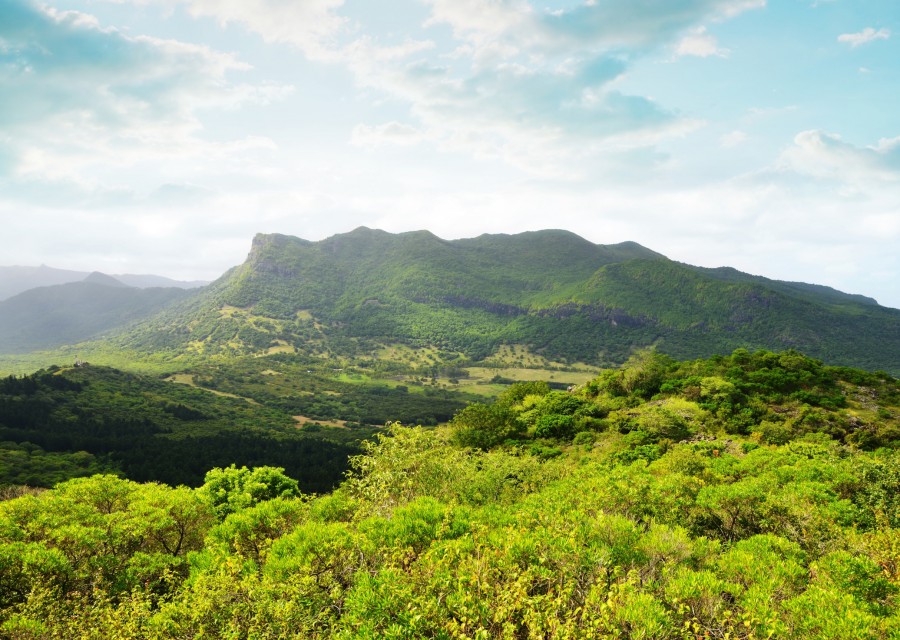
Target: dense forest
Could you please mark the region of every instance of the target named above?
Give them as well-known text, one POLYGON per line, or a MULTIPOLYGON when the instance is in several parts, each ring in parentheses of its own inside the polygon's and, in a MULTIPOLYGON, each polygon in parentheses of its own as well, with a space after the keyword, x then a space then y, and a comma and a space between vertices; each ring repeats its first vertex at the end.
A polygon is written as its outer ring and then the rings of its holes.
POLYGON ((900 575, 900 387, 892 375, 828 366, 798 353, 737 350, 730 356, 682 362, 648 351, 568 392, 535 381, 510 385, 495 400, 471 404, 440 429, 394 425, 362 446, 341 486, 328 494, 312 495, 280 468, 227 466, 210 470, 196 489, 137 482, 107 474, 69 480, 47 491, 10 488, 0 510, 0 630, 8 638, 691 638, 895 638, 900 632, 897 604, 900 575))
POLYGON ((207 391, 94 365, 63 369, 55 367, 26 376, 0 379, 0 483, 49 487, 61 480, 102 471, 120 473, 133 480, 198 486, 210 468, 235 464, 254 466, 272 464, 284 467, 306 492, 328 491, 340 481, 350 455, 358 452, 358 441, 372 434, 372 428, 346 429, 299 428, 289 414, 250 399, 213 394, 207 391))

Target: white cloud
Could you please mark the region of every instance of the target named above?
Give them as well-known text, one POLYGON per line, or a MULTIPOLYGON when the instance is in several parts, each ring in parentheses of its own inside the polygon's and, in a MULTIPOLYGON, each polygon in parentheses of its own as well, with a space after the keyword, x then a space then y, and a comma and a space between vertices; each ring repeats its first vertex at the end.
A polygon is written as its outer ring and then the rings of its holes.
POLYGON ((724 148, 733 148, 738 146, 745 142, 748 138, 747 134, 740 130, 735 130, 731 132, 723 135, 719 138, 720 145, 724 148))
POLYGON ((373 127, 361 124, 354 128, 351 138, 352 145, 366 147, 376 147, 382 144, 391 144, 404 146, 417 144, 425 138, 422 132, 414 127, 394 121, 373 127))
POLYGON ((133 37, 113 29, 104 29, 90 16, 74 12, 58 12, 18 0, 5 9, 4 21, 0 23, 0 37, 4 41, 3 64, 0 68, 0 89, 5 96, 15 96, 16 100, 5 100, 0 103, 0 123, 7 127, 37 126, 47 129, 48 119, 63 119, 62 125, 127 129, 153 122, 164 122, 168 126, 194 125, 191 109, 198 104, 208 105, 231 97, 232 89, 224 78, 228 72, 247 68, 231 55, 218 52, 202 46, 141 36, 133 37))
MULTIPOLYGON (((651 50, 670 46, 689 31, 681 53, 697 55, 726 54, 697 23, 705 19, 720 20, 765 4, 762 0, 681 0, 646 11, 630 0, 583 3, 567 10, 547 11, 525 0, 425 0, 432 12, 425 26, 449 25, 456 41, 445 65, 413 55, 394 60, 394 64, 375 63, 378 46, 370 41, 362 49, 357 42, 344 49, 345 58, 360 84, 406 102, 425 137, 445 150, 464 151, 478 158, 499 158, 530 173, 552 178, 579 177, 588 165, 601 157, 604 163, 633 148, 653 145, 665 137, 681 135, 699 126, 697 122, 676 116, 649 98, 621 93, 615 86, 635 58, 651 50)), ((353 138, 358 142, 365 130, 358 130, 353 138)))
POLYGON ((681 56, 709 57, 711 56, 726 57, 729 53, 727 49, 720 48, 715 37, 707 33, 705 27, 701 26, 694 29, 679 42, 675 49, 676 55, 681 56))
POLYGON ((193 17, 206 17, 214 19, 223 25, 238 24, 259 35, 267 42, 286 43, 296 47, 312 58, 329 58, 335 46, 335 38, 348 21, 336 13, 343 5, 345 0, 106 0, 117 4, 127 3, 173 7, 183 4, 193 17))
POLYGON ((873 146, 859 147, 843 141, 839 135, 816 130, 800 132, 794 139, 794 144, 781 154, 779 166, 811 177, 832 180, 837 183, 860 186, 870 185, 876 183, 900 184, 900 137, 891 139, 883 139, 873 146))
POLYGON ((730 18, 746 11, 765 8, 767 5, 767 0, 732 0, 734 1, 722 3, 719 7, 719 13, 726 18, 730 18))
POLYGON ((0 27, 0 95, 11 98, 0 101, 0 127, 5 132, 0 160, 0 177, 9 177, 5 187, 6 198, 30 198, 39 203, 66 195, 71 205, 102 206, 106 202, 129 202, 143 175, 165 180, 167 169, 172 174, 227 164, 229 157, 271 151, 275 143, 258 135, 214 141, 204 139, 200 111, 208 109, 234 109, 251 104, 263 105, 283 99, 293 88, 269 83, 253 84, 231 82, 231 74, 244 72, 248 67, 234 56, 199 45, 127 33, 103 26, 92 16, 72 11, 59 11, 22 0, 6 3, 0 27))
POLYGON ((474 70, 470 75, 455 75, 449 69, 416 63, 387 73, 374 67, 358 76, 375 87, 408 101, 425 137, 447 150, 467 152, 479 158, 500 158, 532 173, 555 177, 574 176, 573 168, 586 158, 601 151, 605 154, 651 144, 663 136, 674 135, 696 124, 676 118, 651 101, 641 97, 624 95, 610 86, 622 69, 621 62, 609 59, 584 62, 565 70, 508 63, 489 69, 474 70))
MULTIPOLYGON (((646 97, 623 94, 614 87, 636 56, 678 43, 683 55, 725 55, 725 51, 698 24, 710 20, 722 20, 766 4, 764 0, 681 0, 655 4, 652 10, 632 0, 587 1, 563 10, 550 11, 529 0, 423 0, 430 13, 422 28, 449 26, 453 35, 448 50, 441 51, 432 40, 412 39, 394 43, 357 35, 357 26, 342 15, 344 0, 131 0, 143 4, 153 3, 185 6, 191 14, 242 25, 268 41, 288 43, 312 57, 348 66, 360 86, 407 105, 416 130, 440 149, 466 152, 480 158, 499 158, 537 175, 562 177, 573 163, 583 167, 586 159, 602 155, 607 159, 624 149, 655 144, 660 139, 694 129, 698 123, 678 117, 646 97)), ((355 130, 350 142, 369 145, 389 141, 388 131, 362 127, 355 130)))
POLYGON ((482 45, 486 39, 495 39, 507 33, 533 29, 532 19, 534 11, 526 0, 501 0, 493 2, 482 0, 424 0, 431 8, 431 16, 425 24, 431 26, 438 24, 447 24, 451 26, 457 39, 464 40, 473 40, 482 45))
POLYGON ((189 10, 193 15, 212 17, 225 24, 238 23, 259 34, 268 42, 288 43, 297 47, 313 58, 329 56, 335 45, 334 39, 347 21, 335 13, 344 4, 344 0, 181 0, 188 3, 189 10))
POLYGON ((459 38, 470 40, 477 45, 501 39, 530 50, 565 51, 574 48, 597 48, 655 49, 677 39, 684 31, 692 28, 705 19, 726 19, 748 10, 765 7, 765 0, 680 0, 655 4, 651 9, 644 3, 631 0, 605 0, 601 2, 585 2, 564 10, 546 11, 537 9, 532 3, 525 0, 425 0, 433 8, 430 23, 448 23, 459 38))
POLYGON ((890 29, 882 28, 877 30, 871 27, 866 27, 862 32, 842 34, 836 39, 840 42, 849 44, 854 48, 878 40, 887 40, 890 36, 890 29))

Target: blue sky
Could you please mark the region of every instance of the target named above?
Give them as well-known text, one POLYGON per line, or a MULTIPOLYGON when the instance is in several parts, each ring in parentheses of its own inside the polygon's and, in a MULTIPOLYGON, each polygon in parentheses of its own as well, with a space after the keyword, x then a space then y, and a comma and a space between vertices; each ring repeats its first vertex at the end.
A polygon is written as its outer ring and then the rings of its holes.
POLYGON ((255 232, 280 232, 316 240, 363 225, 395 232, 426 228, 445 238, 563 227, 601 244, 633 240, 680 261, 706 266, 726 265, 772 278, 813 282, 871 296, 886 305, 900 308, 900 3, 888 0, 191 0, 0 0, 0 213, 5 237, 0 262, 212 279, 244 259, 255 232))

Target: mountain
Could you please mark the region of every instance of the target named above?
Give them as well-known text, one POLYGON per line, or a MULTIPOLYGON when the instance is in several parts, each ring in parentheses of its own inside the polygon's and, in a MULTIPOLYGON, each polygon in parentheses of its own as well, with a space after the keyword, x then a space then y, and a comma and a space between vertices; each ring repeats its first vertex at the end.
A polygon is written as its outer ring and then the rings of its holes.
POLYGON ((112 277, 129 286, 141 288, 168 287, 175 287, 185 289, 193 289, 205 286, 210 282, 200 280, 182 281, 156 275, 148 274, 117 274, 112 277))
POLYGON ((89 272, 74 271, 54 268, 44 265, 38 267, 20 266, 6 266, 0 267, 0 301, 33 288, 56 285, 80 281, 88 276, 89 272))
POLYGON ((566 231, 553 230, 445 241, 426 231, 393 234, 363 227, 316 242, 279 234, 256 235, 246 262, 228 272, 212 285, 117 338, 119 346, 145 352, 167 351, 201 357, 292 350, 309 355, 373 356, 380 348, 397 343, 437 349, 441 358, 464 357, 473 361, 488 358, 503 344, 520 344, 547 358, 606 365, 622 363, 636 347, 655 345, 659 350, 679 358, 703 357, 740 348, 781 350, 793 348, 831 363, 900 372, 900 310, 881 307, 873 300, 816 285, 774 281, 728 269, 705 269, 679 263, 635 243, 597 245, 566 231))
MULTIPOLYGON (((0 266, 0 300, 5 300, 15 295, 34 288, 81 281, 94 275, 89 272, 75 271, 55 268, 44 265, 38 267, 18 266, 0 266)), ((209 283, 202 281, 180 281, 156 275, 143 275, 123 274, 110 276, 116 280, 126 285, 140 288, 163 287, 174 287, 188 289, 204 286, 209 283)))
POLYGON ((0 353, 23 353, 71 344, 94 338, 111 329, 122 327, 133 321, 151 316, 173 302, 192 294, 180 288, 159 288, 141 289, 130 287, 107 275, 93 272, 83 281, 30 289, 0 302, 0 353))
POLYGON ((102 285, 123 288, 129 287, 130 286, 114 277, 95 271, 88 275, 82 282, 102 285))

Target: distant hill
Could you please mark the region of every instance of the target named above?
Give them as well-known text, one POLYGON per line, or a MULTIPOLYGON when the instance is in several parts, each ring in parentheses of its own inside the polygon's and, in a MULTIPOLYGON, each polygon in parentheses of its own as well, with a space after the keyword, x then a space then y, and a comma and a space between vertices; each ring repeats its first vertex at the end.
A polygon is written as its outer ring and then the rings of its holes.
POLYGON ((112 276, 107 275, 96 271, 88 275, 82 282, 102 285, 123 288, 129 287, 130 286, 112 276))
POLYGON ((94 272, 83 281, 30 289, 0 302, 0 353, 12 354, 47 349, 92 339, 113 328, 120 328, 131 322, 155 314, 173 302, 191 295, 188 291, 178 288, 160 288, 140 289, 128 286, 109 276, 94 272))
POLYGON ((0 301, 32 288, 56 285, 80 281, 87 277, 91 273, 53 268, 45 265, 37 267, 23 266, 0 266, 0 301))
MULTIPOLYGON (((4 300, 17 294, 34 288, 82 281, 94 275, 90 272, 60 269, 42 265, 38 267, 22 266, 0 266, 0 300, 4 300)), ((142 275, 125 274, 108 276, 128 286, 141 288, 160 287, 174 287, 188 289, 204 286, 209 283, 202 281, 180 281, 156 275, 142 275)))
POLYGON ((184 281, 176 280, 162 276, 147 274, 117 274, 112 277, 129 286, 141 288, 166 287, 175 287, 185 289, 201 288, 210 282, 200 280, 184 281))
POLYGON ((364 227, 317 242, 276 234, 255 236, 248 259, 198 294, 175 305, 116 340, 121 347, 147 351, 166 350, 200 356, 264 353, 275 347, 313 355, 346 355, 364 357, 391 343, 434 347, 446 357, 487 358, 503 344, 522 344, 545 357, 605 365, 623 362, 636 347, 652 345, 678 358, 704 357, 740 348, 780 350, 794 348, 831 363, 900 372, 900 310, 881 307, 873 300, 816 285, 774 281, 728 269, 705 269, 678 263, 635 243, 597 245, 568 232, 554 230, 446 241, 426 231, 393 234, 364 227))

